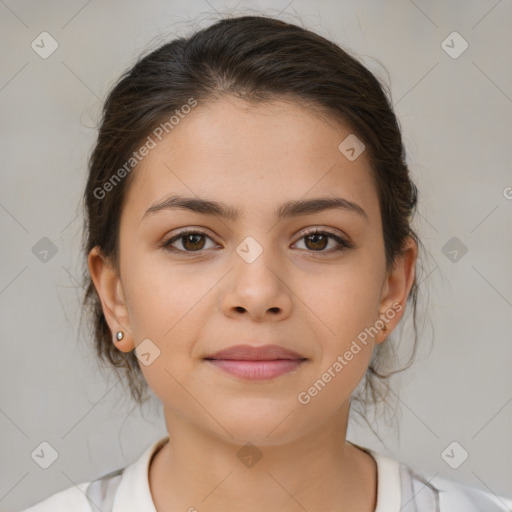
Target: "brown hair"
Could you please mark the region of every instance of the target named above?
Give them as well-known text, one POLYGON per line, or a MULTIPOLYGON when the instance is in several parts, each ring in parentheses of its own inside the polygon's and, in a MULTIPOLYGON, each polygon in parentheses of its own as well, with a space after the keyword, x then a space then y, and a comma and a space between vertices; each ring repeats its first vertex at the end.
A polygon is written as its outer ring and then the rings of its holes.
MULTIPOLYGON (((97 141, 89 160, 89 174, 84 196, 86 211, 84 229, 85 258, 95 246, 119 268, 118 240, 121 210, 124 196, 131 182, 132 172, 109 188, 104 186, 128 160, 152 131, 192 98, 200 104, 229 94, 253 102, 286 99, 313 107, 319 114, 344 123, 364 142, 372 167, 380 203, 386 262, 389 270, 402 249, 408 235, 420 243, 410 224, 417 204, 417 190, 410 178, 399 126, 384 88, 369 70, 336 44, 307 29, 266 16, 244 16, 222 19, 187 38, 179 37, 140 58, 134 66, 123 74, 106 99, 97 141), (100 199, 98 189, 108 190, 100 199)), ((134 351, 125 354, 115 347, 96 291, 86 265, 84 306, 90 306, 94 322, 94 342, 99 358, 115 368, 121 378, 125 378, 133 399, 140 405, 146 400, 148 386, 142 374, 134 351)), ((352 399, 366 404, 382 402, 388 391, 387 380, 393 374, 410 366, 416 352, 417 340, 416 302, 418 289, 416 279, 407 301, 412 302, 415 337, 412 354, 407 367, 386 373, 385 367, 394 357, 390 340, 376 346, 362 386, 361 396, 352 399)))

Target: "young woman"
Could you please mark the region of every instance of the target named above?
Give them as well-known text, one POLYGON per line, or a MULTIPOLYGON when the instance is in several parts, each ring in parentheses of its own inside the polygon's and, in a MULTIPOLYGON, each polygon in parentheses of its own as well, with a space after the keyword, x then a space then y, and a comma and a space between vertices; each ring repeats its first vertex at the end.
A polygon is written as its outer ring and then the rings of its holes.
POLYGON ((410 224, 418 198, 405 161, 400 129, 385 92, 370 71, 335 44, 303 28, 266 17, 248 16, 224 19, 186 39, 180 37, 145 56, 119 80, 106 101, 85 194, 87 277, 86 305, 93 306, 97 352, 118 371, 137 402, 143 404, 149 387, 162 402, 168 435, 150 445, 137 461, 122 469, 55 494, 31 508, 29 512, 85 511, 120 512, 209 511, 343 511, 364 512, 505 511, 512 501, 441 477, 428 481, 411 467, 346 440, 349 413, 355 390, 363 382, 367 403, 385 398, 389 337, 409 307, 415 309, 417 288, 415 272, 419 241, 410 224))

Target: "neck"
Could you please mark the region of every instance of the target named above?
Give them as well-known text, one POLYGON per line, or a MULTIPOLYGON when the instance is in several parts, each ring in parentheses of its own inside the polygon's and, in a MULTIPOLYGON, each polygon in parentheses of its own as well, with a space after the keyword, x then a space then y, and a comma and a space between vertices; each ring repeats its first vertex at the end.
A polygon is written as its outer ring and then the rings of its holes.
POLYGON ((324 424, 298 438, 288 439, 275 434, 263 438, 260 442, 236 443, 227 436, 223 438, 186 421, 180 416, 164 411, 170 439, 155 455, 150 465, 149 476, 151 492, 158 512, 166 510, 207 510, 213 512, 233 509, 235 504, 247 512, 268 512, 304 510, 311 512, 323 510, 357 510, 363 512, 374 512, 376 500, 376 463, 370 455, 346 441, 348 410, 346 406, 324 424))

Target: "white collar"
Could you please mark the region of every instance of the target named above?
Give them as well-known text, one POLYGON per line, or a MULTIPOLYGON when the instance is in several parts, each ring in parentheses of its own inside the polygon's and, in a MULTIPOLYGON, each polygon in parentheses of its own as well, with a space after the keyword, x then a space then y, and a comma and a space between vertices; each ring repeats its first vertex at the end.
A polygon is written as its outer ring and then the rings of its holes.
POLYGON ((117 491, 113 506, 112 512, 142 511, 149 512, 157 512, 152 497, 149 484, 149 467, 151 459, 158 449, 168 441, 168 435, 151 444, 136 461, 124 469, 122 478, 117 491))
POLYGON ((400 463, 397 461, 367 448, 359 447, 363 450, 369 453, 374 459, 377 465, 377 502, 375 512, 400 512, 402 505, 402 494, 400 472, 400 463))

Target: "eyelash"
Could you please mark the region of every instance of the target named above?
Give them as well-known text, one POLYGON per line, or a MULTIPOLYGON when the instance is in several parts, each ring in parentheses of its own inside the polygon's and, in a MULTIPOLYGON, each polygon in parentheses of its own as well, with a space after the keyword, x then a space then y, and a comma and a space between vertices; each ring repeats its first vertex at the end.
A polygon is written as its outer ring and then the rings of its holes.
MULTIPOLYGON (((303 232, 298 241, 300 241, 309 236, 314 235, 324 235, 336 241, 340 246, 340 247, 326 251, 326 250, 315 251, 306 249, 307 252, 314 254, 318 254, 321 256, 330 254, 334 252, 338 252, 347 249, 353 248, 353 244, 342 237, 332 232, 315 229, 307 232, 303 232)), ((162 247, 166 250, 175 253, 183 254, 188 256, 192 256, 205 251, 206 250, 189 251, 173 248, 171 244, 189 235, 200 235, 211 239, 211 237, 204 232, 199 230, 185 230, 167 240, 162 243, 162 247)))

